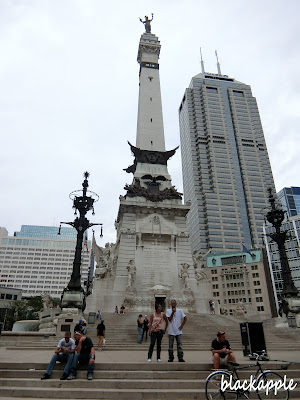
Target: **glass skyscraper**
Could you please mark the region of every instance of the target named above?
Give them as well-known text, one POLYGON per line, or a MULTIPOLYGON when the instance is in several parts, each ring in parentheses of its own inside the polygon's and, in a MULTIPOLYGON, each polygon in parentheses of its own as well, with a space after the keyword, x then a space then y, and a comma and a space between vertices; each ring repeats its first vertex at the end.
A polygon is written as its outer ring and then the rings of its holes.
POLYGON ((289 217, 300 215, 300 187, 285 187, 277 193, 278 200, 280 200, 285 211, 286 209, 287 212, 289 217))
POLYGON ((42 238, 57 239, 65 239, 76 240, 77 236, 77 232, 74 228, 70 227, 61 227, 60 231, 60 235, 58 235, 59 228, 54 226, 46 226, 26 225, 21 225, 21 232, 15 232, 13 236, 22 237, 42 238))
POLYGON ((192 252, 204 251, 211 247, 213 251, 240 250, 243 243, 247 248, 259 247, 262 243, 262 231, 265 209, 268 205, 268 195, 267 188, 275 189, 270 163, 257 104, 249 86, 225 75, 208 73, 203 72, 192 78, 189 88, 185 92, 179 110, 184 194, 185 201, 191 201, 191 209, 187 217, 192 252))

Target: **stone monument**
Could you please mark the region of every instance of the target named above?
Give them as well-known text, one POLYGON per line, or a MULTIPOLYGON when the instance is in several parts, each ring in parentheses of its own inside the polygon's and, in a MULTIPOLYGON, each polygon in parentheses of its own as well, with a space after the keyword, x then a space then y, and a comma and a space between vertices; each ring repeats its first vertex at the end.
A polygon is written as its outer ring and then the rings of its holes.
POLYGON ((176 298, 178 304, 183 310, 191 312, 208 312, 208 300, 212 296, 210 285, 196 283, 203 278, 198 276, 196 281, 186 224, 186 217, 191 205, 182 203, 182 196, 172 184, 167 164, 169 159, 174 155, 177 149, 166 151, 164 133, 158 61, 161 47, 158 39, 151 31, 150 19, 144 21, 146 32, 142 34, 139 45, 137 61, 140 65, 139 79, 140 77, 136 146, 129 144, 134 160, 133 164, 124 170, 133 175, 132 183, 125 185, 126 194, 120 197, 119 212, 115 223, 117 238, 111 259, 113 272, 110 276, 107 272, 108 261, 99 259, 100 267, 97 263, 92 295, 87 298, 88 311, 100 310, 113 312, 116 305, 124 304, 127 309, 139 312, 147 312, 154 309, 155 302, 160 302, 166 309, 172 298, 176 298))

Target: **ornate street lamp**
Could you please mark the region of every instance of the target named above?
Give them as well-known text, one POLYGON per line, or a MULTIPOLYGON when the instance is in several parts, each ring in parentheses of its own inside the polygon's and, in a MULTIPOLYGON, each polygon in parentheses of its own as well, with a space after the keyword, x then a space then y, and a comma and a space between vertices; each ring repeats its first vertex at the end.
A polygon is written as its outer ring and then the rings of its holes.
POLYGON ((275 199, 272 192, 271 188, 268 189, 269 195, 269 201, 272 208, 267 212, 266 217, 269 223, 275 228, 275 232, 267 234, 271 239, 276 242, 278 247, 280 258, 282 279, 283 281, 283 289, 281 295, 282 298, 289 297, 297 297, 298 291, 293 281, 291 273, 285 248, 285 242, 288 237, 288 232, 280 229, 284 220, 285 214, 281 207, 275 204, 275 199))
POLYGON ((83 189, 71 192, 69 196, 73 203, 73 207, 75 210, 75 215, 79 214, 73 222, 61 222, 60 225, 58 234, 60 234, 61 224, 69 224, 77 230, 77 239, 72 273, 71 278, 67 286, 63 291, 60 304, 61 308, 68 308, 72 307, 84 310, 85 306, 85 300, 86 294, 81 285, 81 262, 82 248, 84 236, 84 232, 89 228, 96 225, 101 225, 101 232, 100 236, 102 237, 102 223, 90 223, 86 216, 88 211, 93 210, 92 215, 94 215, 94 202, 99 201, 99 196, 95 193, 87 190, 89 173, 84 171, 84 180, 82 184, 83 189))

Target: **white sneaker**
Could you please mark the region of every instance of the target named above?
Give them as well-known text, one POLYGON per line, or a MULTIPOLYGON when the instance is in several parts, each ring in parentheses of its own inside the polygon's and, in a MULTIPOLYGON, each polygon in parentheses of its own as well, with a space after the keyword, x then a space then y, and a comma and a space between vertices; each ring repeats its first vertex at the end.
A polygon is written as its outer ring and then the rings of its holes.
POLYGON ((157 359, 157 362, 162 362, 162 360, 161 359, 157 359))
POLYGON ((152 361, 149 357, 148 362, 149 363, 152 361))

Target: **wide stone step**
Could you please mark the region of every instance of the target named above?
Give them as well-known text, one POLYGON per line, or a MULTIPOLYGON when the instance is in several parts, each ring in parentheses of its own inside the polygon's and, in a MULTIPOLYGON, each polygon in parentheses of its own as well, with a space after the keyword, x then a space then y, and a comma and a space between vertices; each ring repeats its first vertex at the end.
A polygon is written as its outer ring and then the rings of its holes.
POLYGON ((89 382, 82 380, 80 388, 72 387, 71 391, 69 387, 51 388, 28 388, 2 387, 1 390, 0 398, 5 397, 14 398, 14 397, 42 399, 48 398, 51 399, 57 399, 61 398, 66 399, 99 399, 106 400, 110 399, 127 400, 151 400, 162 399, 170 400, 174 399, 183 400, 197 400, 204 399, 204 389, 158 389, 160 390, 150 388, 142 389, 98 389, 100 388, 93 389, 88 386, 89 382))
MULTIPOLYGON (((112 379, 108 380, 97 378, 101 374, 95 374, 93 381, 89 382, 88 386, 91 390, 92 388, 111 389, 156 389, 191 389, 204 388, 205 379, 194 379, 196 380, 188 379, 173 380, 171 379, 154 379, 150 378, 144 379, 112 379)), ((86 379, 86 376, 70 381, 62 381, 58 379, 51 379, 42 381, 39 379, 19 378, 3 379, 0 378, 0 386, 1 388, 9 386, 28 388, 34 388, 38 387, 43 388, 58 388, 62 387, 71 389, 76 388, 80 388, 86 379)))
MULTIPOLYGON (((0 398, 7 397, 13 398, 18 397, 25 398, 29 397, 43 399, 47 398, 52 399, 57 399, 61 398, 66 399, 99 399, 106 400, 110 399, 127 400, 178 400, 205 400, 205 388, 187 389, 170 388, 164 389, 160 388, 158 389, 148 388, 142 389, 138 388, 134 389, 117 389, 107 389, 91 388, 89 384, 95 381, 91 381, 81 380, 81 387, 72 387, 71 391, 69 387, 51 388, 52 387, 44 388, 28 388, 2 387, 1 390, 0 398)), ((290 392, 290 398, 299 399, 300 391, 296 390, 290 392)), ((252 393, 250 398, 256 398, 256 394, 252 393)))
MULTIPOLYGON (((192 380, 205 380, 210 373, 210 370, 194 371, 189 370, 185 371, 148 371, 138 370, 131 371, 117 370, 113 371, 97 370, 97 364, 94 373, 94 379, 109 380, 118 380, 122 379, 129 380, 143 380, 147 379, 158 380, 167 380, 171 381, 176 380, 186 380, 184 381, 192 380)), ((44 375, 45 370, 0 370, 0 378, 1 386, 4 385, 7 379, 39 379, 44 375)), ((292 378, 296 380, 300 378, 299 370, 291 370, 285 371, 274 368, 272 370, 282 376, 286 375, 288 379, 292 378)), ((255 373, 254 369, 245 371, 239 371, 239 375, 240 379, 247 379, 250 375, 255 373)), ((63 371, 55 369, 52 373, 50 380, 59 380, 63 371)), ((86 378, 86 371, 78 371, 78 378, 86 378)))
MULTIPOLYGON (((70 381, 60 381, 59 379, 62 373, 63 365, 57 364, 50 379, 45 381, 40 379, 47 367, 47 363, 25 363, 7 362, 1 364, 0 373, 0 400, 11 399, 18 400, 22 398, 33 399, 89 399, 96 399, 107 400, 111 399, 128 400, 151 400, 162 399, 166 400, 173 399, 177 400, 205 399, 205 380, 210 372, 211 364, 204 363, 100 363, 95 365, 94 380, 86 381, 86 371, 82 365, 79 369, 77 379, 70 381)), ((278 373, 282 376, 286 375, 288 380, 292 378, 298 382, 297 388, 289 394, 291 399, 300 399, 299 364, 291 364, 288 370, 279 370, 278 373)), ((255 369, 240 370, 240 379, 248 379, 255 369)), ((269 363, 266 368, 271 369, 280 368, 282 363, 269 363)), ((250 399, 256 398, 255 393, 251 393, 250 399)), ((241 365, 248 365, 246 362, 241 365)))

